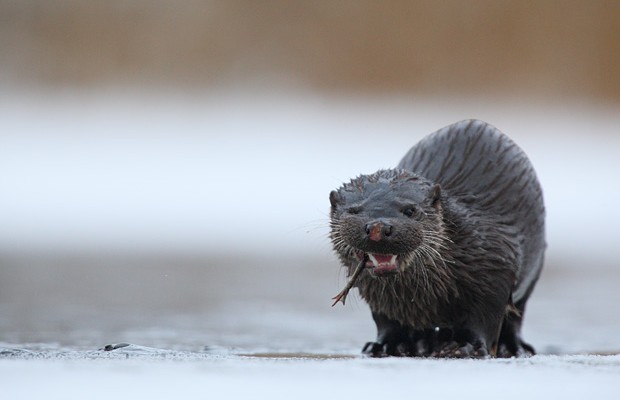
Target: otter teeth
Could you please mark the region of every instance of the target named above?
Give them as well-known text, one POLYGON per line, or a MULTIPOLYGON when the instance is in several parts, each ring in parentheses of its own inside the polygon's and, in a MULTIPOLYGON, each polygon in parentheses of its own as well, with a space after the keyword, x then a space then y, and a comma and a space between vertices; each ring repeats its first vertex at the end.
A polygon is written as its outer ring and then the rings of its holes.
POLYGON ((372 263, 373 263, 374 267, 378 267, 378 262, 375 257, 372 253, 368 253, 368 256, 372 263))
POLYGON ((371 262, 375 268, 386 269, 395 269, 397 266, 396 258, 397 260, 397 255, 383 255, 368 253, 368 257, 371 262), (388 257, 390 257, 389 259, 388 261, 388 257))

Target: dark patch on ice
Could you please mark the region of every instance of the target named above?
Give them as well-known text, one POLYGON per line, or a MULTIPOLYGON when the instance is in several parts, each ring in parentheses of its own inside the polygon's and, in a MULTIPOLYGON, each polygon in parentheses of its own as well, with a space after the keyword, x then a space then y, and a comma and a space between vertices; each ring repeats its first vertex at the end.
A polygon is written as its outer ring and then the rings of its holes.
POLYGON ((293 359, 300 360, 304 359, 311 360, 322 360, 345 359, 351 359, 362 358, 358 355, 342 354, 320 354, 300 352, 294 353, 283 353, 271 352, 269 353, 238 354, 238 356, 244 357, 255 358, 278 359, 293 359))
POLYGON ((130 344, 128 343, 120 343, 118 344, 110 344, 106 345, 101 349, 98 350, 108 351, 111 351, 130 346, 130 344))

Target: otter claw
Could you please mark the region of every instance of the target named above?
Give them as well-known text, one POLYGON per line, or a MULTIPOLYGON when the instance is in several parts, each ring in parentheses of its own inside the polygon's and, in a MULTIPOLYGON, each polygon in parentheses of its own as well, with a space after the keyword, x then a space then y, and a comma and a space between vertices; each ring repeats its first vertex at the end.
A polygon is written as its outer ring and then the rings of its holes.
POLYGON ((375 358, 382 358, 391 356, 402 357, 406 357, 411 355, 409 347, 406 343, 387 343, 369 342, 365 344, 362 350, 362 353, 368 356, 375 358))
POLYGON ((362 350, 362 353, 368 356, 375 358, 381 358, 389 356, 388 350, 388 346, 389 345, 375 342, 369 342, 365 344, 362 350))

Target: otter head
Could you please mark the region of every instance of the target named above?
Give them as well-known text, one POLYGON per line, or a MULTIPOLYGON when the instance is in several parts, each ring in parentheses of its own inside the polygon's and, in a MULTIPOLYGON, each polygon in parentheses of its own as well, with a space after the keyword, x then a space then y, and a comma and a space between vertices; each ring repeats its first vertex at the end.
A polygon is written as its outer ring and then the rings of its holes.
POLYGON ((330 193, 331 211, 331 231, 330 235, 334 249, 344 264, 350 267, 364 260, 371 275, 378 277, 396 274, 406 270, 418 256, 435 258, 433 254, 443 238, 443 227, 440 186, 429 181, 411 172, 400 170, 381 170, 373 174, 359 176, 330 193))

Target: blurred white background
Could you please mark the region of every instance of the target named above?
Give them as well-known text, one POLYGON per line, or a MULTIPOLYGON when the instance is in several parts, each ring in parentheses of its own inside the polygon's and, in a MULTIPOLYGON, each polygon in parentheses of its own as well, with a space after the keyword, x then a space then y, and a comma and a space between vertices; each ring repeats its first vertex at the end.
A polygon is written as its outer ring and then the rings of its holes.
POLYGON ((492 102, 409 98, 346 97, 305 92, 255 93, 207 93, 198 96, 166 91, 148 95, 122 92, 108 93, 15 93, 3 95, 1 116, 4 132, 0 144, 2 180, 0 248, 4 253, 155 252, 189 253, 205 256, 223 253, 252 256, 297 253, 316 256, 327 252, 328 192, 355 175, 395 166, 409 148, 428 133, 459 120, 472 117, 487 120, 512 137, 529 154, 543 183, 548 211, 549 257, 554 260, 582 258, 590 262, 613 262, 616 255, 614 229, 620 221, 620 212, 615 205, 619 187, 614 177, 620 166, 615 153, 620 141, 620 117, 613 106, 574 103, 554 104, 528 104, 514 100, 492 102))

